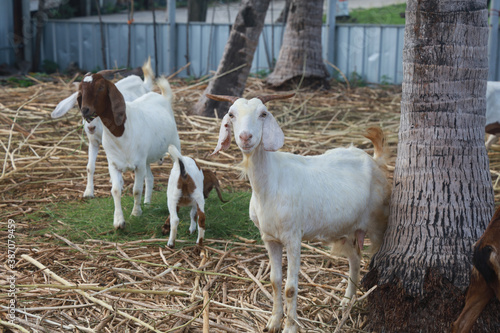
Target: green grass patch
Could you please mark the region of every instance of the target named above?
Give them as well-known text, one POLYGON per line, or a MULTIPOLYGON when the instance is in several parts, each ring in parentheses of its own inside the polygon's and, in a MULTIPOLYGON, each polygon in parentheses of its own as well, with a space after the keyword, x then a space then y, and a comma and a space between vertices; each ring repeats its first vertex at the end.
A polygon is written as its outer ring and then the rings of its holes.
MULTIPOLYGON (((163 236, 161 229, 168 215, 166 192, 162 191, 154 191, 151 204, 142 205, 143 214, 139 217, 130 216, 133 206, 133 198, 130 193, 125 193, 122 197, 122 205, 126 222, 125 230, 114 230, 113 221, 114 206, 112 197, 96 198, 72 202, 61 202, 47 206, 42 212, 32 214, 29 218, 34 224, 38 222, 46 225, 42 228, 34 228, 33 235, 37 235, 54 232, 74 242, 81 242, 87 239, 96 239, 117 242, 122 242, 154 238, 164 238, 166 243, 169 235, 163 236)), ((249 217, 248 210, 251 192, 222 193, 227 203, 220 202, 214 190, 205 202, 206 222, 206 229, 205 238, 209 239, 236 240, 235 235, 246 238, 260 240, 259 232, 249 217)), ((179 214, 180 220, 177 239, 189 241, 185 243, 178 243, 178 246, 195 245, 197 237, 197 231, 191 235, 189 234, 190 216, 190 207, 181 207, 179 214)))
POLYGON ((398 4, 381 7, 373 8, 361 9, 356 9, 350 10, 350 17, 345 21, 340 21, 337 23, 353 23, 362 24, 401 25, 405 25, 405 18, 401 17, 401 13, 405 13, 406 7, 406 3, 401 3, 403 4, 398 4))

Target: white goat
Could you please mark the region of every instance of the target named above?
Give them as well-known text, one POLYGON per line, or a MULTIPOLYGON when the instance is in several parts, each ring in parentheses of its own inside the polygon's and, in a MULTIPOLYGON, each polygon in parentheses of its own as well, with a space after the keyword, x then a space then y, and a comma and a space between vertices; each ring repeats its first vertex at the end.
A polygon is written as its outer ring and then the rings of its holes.
MULTIPOLYGON (((100 145, 102 141, 103 126, 101 120, 97 117, 89 123, 84 120, 84 127, 89 143, 88 152, 87 177, 87 185, 83 197, 94 197, 94 186, 93 182, 96 160, 100 145)), ((138 75, 131 75, 118 81, 115 85, 122 94, 126 101, 132 101, 152 90, 154 78, 154 74, 151 67, 151 61, 149 57, 147 61, 142 68, 144 75, 144 82, 138 75)), ((77 102, 78 91, 60 102, 51 114, 51 118, 58 118, 62 116, 72 109, 77 102)))
POLYGON ((196 230, 198 224, 198 234, 197 245, 203 245, 204 234, 205 230, 205 219, 204 206, 205 202, 204 193, 204 176, 203 172, 196 162, 191 158, 186 156, 182 156, 174 145, 170 145, 168 151, 174 163, 169 178, 167 192, 167 202, 170 215, 167 219, 163 228, 163 235, 170 231, 170 235, 167 245, 172 249, 175 245, 175 241, 179 219, 177 214, 179 206, 192 206, 190 214, 191 222, 189 230, 191 234, 196 230))
POLYGON ((229 96, 206 95, 210 98, 233 103, 221 124, 218 143, 213 154, 229 147, 231 139, 231 124, 233 129, 236 142, 243 154, 242 169, 250 182, 252 189, 249 211, 251 219, 259 229, 270 257, 271 271, 270 277, 273 289, 273 311, 264 331, 279 332, 283 315, 282 294, 282 256, 283 246, 287 249, 288 267, 285 294, 287 306, 287 316, 284 332, 296 332, 298 328, 296 313, 301 240, 318 241, 333 245, 333 249, 339 254, 347 256, 349 260, 349 279, 343 306, 355 295, 360 269, 360 252, 363 247, 365 233, 371 238, 374 252, 380 247, 386 227, 390 190, 384 170, 383 132, 378 128, 372 129, 366 136, 374 143, 375 149, 374 157, 355 147, 333 149, 320 156, 302 156, 277 151, 284 144, 284 135, 278 124, 264 104, 270 100, 287 98, 294 95, 274 95, 248 99, 229 96))
POLYGON ((487 81, 486 102, 486 123, 485 130, 489 137, 486 143, 486 148, 490 149, 492 144, 498 141, 500 134, 500 82, 487 81))
POLYGON ((153 186, 153 175, 149 164, 162 159, 170 143, 180 149, 180 142, 173 112, 171 105, 172 93, 169 83, 165 78, 160 78, 157 83, 163 95, 150 92, 131 102, 125 102, 123 96, 113 83, 103 78, 103 76, 98 73, 86 75, 80 85, 78 97, 78 101, 82 115, 88 123, 99 116, 103 124, 103 135, 102 144, 107 156, 108 166, 112 184, 111 192, 114 200, 115 207, 113 224, 115 228, 125 228, 125 221, 121 205, 121 193, 123 184, 122 173, 127 170, 134 170, 135 178, 133 189, 134 201, 132 215, 137 216, 142 215, 141 202, 144 180, 146 185, 144 203, 150 203, 153 186))

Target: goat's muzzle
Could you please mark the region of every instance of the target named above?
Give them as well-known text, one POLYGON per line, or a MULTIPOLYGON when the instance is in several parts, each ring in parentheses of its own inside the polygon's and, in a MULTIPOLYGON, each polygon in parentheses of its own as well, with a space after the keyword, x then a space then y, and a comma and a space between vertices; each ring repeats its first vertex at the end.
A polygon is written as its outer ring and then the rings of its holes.
POLYGON ((84 119, 89 123, 97 117, 98 116, 94 113, 96 112, 91 111, 89 107, 85 107, 85 106, 81 108, 81 112, 84 119))

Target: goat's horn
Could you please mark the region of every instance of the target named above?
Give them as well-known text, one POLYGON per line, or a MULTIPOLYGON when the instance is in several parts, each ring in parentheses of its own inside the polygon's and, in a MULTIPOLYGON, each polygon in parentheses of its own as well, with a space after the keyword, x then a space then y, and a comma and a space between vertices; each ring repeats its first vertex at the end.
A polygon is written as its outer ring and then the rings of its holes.
POLYGON ((102 70, 96 73, 97 74, 99 74, 103 76, 108 76, 116 74, 116 73, 125 71, 127 69, 109 69, 107 70, 102 70))
POLYGON ((296 94, 294 93, 288 93, 290 94, 280 95, 271 95, 261 96, 255 97, 261 100, 263 104, 264 104, 269 101, 273 100, 286 99, 294 96, 296 94))
POLYGON ((207 97, 213 100, 220 101, 225 101, 233 103, 241 97, 222 95, 220 95, 206 94, 207 97))

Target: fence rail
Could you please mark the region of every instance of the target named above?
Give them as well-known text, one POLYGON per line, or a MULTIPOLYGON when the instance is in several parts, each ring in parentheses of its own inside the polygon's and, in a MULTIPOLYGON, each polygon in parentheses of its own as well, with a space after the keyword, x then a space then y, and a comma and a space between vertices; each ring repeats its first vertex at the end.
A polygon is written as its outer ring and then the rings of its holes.
MULTIPOLYGON (((190 62, 190 66, 178 75, 184 77, 191 76, 200 77, 216 70, 223 53, 231 28, 230 24, 180 23, 175 24, 175 50, 170 54, 168 40, 169 24, 161 23, 156 26, 157 37, 158 59, 154 59, 154 28, 152 24, 136 23, 131 26, 131 36, 130 63, 131 67, 140 66, 150 54, 160 73, 170 74, 190 62), (175 68, 169 68, 168 56, 173 56, 175 68)), ((403 44, 404 26, 349 25, 336 25, 335 36, 336 45, 332 63, 342 71, 344 75, 376 83, 393 83, 398 84, 402 82, 402 61, 401 57, 403 44)), ((56 63, 61 71, 67 68, 70 63, 75 62, 81 68, 89 71, 103 68, 101 48, 101 36, 99 23, 94 23, 57 20, 50 20, 45 27, 42 45, 42 62, 46 60, 56 63)), ((270 72, 278 56, 284 32, 284 25, 265 25, 259 41, 252 65, 251 73, 270 72)), ((122 67, 127 65, 128 45, 128 25, 119 23, 104 23, 104 31, 106 60, 109 67, 122 67)), ((326 26, 322 28, 323 56, 326 60, 326 26)), ((332 67, 327 65, 332 75, 339 75, 332 67)))

